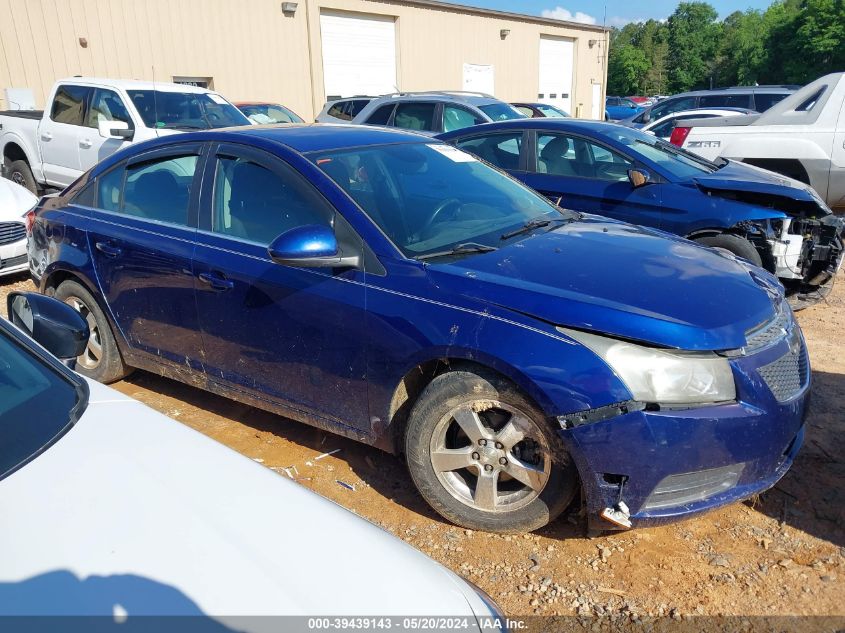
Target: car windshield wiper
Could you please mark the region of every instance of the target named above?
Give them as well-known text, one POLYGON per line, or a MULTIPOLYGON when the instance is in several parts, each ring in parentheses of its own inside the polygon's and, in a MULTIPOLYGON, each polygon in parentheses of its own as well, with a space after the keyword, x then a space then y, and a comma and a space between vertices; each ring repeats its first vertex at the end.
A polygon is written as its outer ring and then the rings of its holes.
POLYGON ((424 254, 415 258, 418 260, 423 261, 436 258, 459 255, 466 254, 491 252, 498 250, 496 247, 473 243, 461 243, 448 250, 424 254))
POLYGON ((562 222, 568 222, 571 220, 567 218, 536 218, 527 222, 519 228, 503 234, 500 237, 501 240, 505 240, 515 236, 529 232, 537 228, 540 228, 548 226, 553 223, 562 222))

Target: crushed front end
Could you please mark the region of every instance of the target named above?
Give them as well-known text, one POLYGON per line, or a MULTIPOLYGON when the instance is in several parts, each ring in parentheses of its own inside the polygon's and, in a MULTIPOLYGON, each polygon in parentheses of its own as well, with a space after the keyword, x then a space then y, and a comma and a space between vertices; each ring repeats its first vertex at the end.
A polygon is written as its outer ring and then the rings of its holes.
POLYGON ((769 489, 788 471, 803 441, 811 378, 809 359, 804 339, 789 307, 784 304, 775 318, 747 334, 747 346, 727 354, 737 391, 733 401, 700 406, 682 407, 632 401, 598 410, 559 416, 560 435, 567 444, 581 475, 588 523, 590 530, 610 530, 653 525, 674 521, 739 501, 769 489))

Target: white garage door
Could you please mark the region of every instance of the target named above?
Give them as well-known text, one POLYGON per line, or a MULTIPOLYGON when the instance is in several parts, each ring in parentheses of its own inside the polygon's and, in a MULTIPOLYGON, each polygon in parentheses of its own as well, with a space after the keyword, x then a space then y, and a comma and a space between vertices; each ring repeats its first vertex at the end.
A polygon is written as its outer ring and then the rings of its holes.
POLYGON ((320 19, 325 94, 327 98, 360 95, 376 95, 395 92, 397 88, 396 67, 395 21, 393 17, 327 12, 321 12, 320 19))
POLYGON ((572 97, 574 54, 574 41, 570 39, 541 36, 539 54, 539 100, 559 107, 574 116, 575 114, 572 109, 572 97))

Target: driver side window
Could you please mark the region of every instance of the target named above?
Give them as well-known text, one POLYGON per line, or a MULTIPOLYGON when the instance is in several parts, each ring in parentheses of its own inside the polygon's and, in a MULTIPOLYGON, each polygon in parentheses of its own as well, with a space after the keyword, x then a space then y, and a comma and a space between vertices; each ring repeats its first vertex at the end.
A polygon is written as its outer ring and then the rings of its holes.
POLYGON ((551 175, 587 178, 606 181, 627 181, 627 170, 633 167, 633 162, 616 152, 578 137, 558 134, 537 135, 537 172, 551 175))
POLYGON ((312 186, 290 168, 278 165, 273 170, 247 158, 230 156, 218 156, 214 184, 212 228, 213 232, 268 246, 281 233, 303 225, 314 224, 332 225, 333 210, 312 186))

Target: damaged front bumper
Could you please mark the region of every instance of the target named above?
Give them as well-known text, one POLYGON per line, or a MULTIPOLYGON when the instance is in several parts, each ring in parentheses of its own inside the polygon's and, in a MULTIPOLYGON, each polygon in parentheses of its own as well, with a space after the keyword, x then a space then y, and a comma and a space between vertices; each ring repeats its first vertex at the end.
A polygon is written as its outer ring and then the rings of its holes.
POLYGON ((818 219, 796 218, 789 218, 773 223, 773 232, 766 240, 773 260, 774 274, 793 292, 789 294, 799 295, 804 301, 811 300, 813 294, 829 285, 841 266, 845 245, 842 240, 845 227, 843 219, 833 215, 827 215, 818 219))
POLYGON ((803 340, 787 338, 753 355, 731 359, 737 390, 737 402, 678 410, 631 405, 604 408, 598 417, 587 412, 560 417, 561 424, 567 427, 560 431, 581 475, 589 526, 592 530, 611 530, 668 523, 750 497, 771 488, 789 469, 803 441, 803 424, 807 409, 810 380, 809 362, 803 340))

